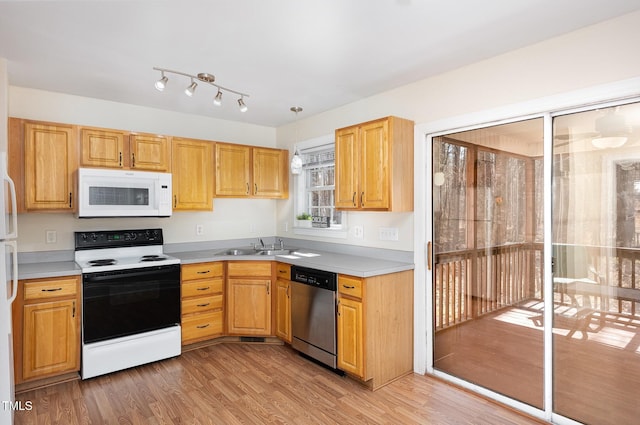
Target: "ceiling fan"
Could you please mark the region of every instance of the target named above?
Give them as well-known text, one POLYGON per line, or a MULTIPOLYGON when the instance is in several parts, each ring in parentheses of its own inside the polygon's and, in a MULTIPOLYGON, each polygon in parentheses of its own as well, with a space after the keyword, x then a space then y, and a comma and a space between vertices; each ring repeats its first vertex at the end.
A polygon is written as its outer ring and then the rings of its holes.
POLYGON ((570 128, 566 128, 566 133, 556 135, 555 139, 559 141, 566 141, 563 143, 555 143, 556 147, 563 146, 576 141, 585 140, 590 140, 592 145, 597 149, 614 148, 620 147, 626 144, 634 144, 640 141, 640 127, 627 125, 625 115, 619 112, 619 107, 611 108, 606 114, 595 119, 594 127, 595 131, 582 133, 571 134, 570 128))

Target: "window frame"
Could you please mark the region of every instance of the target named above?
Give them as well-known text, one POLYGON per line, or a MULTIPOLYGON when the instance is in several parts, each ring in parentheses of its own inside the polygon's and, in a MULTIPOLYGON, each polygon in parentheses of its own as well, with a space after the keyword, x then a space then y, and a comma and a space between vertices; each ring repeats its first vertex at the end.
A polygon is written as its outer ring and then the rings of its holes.
MULTIPOLYGON (((293 217, 294 221, 293 232, 294 234, 335 238, 346 239, 348 234, 347 219, 347 211, 341 211, 341 225, 338 227, 320 228, 316 227, 299 227, 295 226, 295 216, 301 212, 309 210, 310 194, 306 186, 306 171, 304 165, 300 173, 294 176, 294 189, 293 193, 294 201, 294 208, 293 217)), ((322 147, 331 145, 335 146, 334 134, 330 134, 299 142, 294 145, 293 151, 302 154, 306 151, 320 150, 322 147)), ((334 197, 334 209, 335 207, 335 195, 334 197)))

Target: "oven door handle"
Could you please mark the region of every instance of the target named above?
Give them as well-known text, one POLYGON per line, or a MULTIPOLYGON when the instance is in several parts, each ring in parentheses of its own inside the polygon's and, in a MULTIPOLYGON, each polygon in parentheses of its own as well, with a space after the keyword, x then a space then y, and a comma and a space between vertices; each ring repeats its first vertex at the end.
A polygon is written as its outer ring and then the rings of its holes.
POLYGON ((123 273, 109 274, 97 276, 87 275, 84 276, 83 279, 85 283, 99 282, 107 280, 112 280, 115 278, 129 278, 141 276, 145 276, 147 277, 156 274, 160 275, 166 272, 167 270, 162 269, 155 271, 148 271, 150 270, 136 272, 134 271, 127 271, 123 273))

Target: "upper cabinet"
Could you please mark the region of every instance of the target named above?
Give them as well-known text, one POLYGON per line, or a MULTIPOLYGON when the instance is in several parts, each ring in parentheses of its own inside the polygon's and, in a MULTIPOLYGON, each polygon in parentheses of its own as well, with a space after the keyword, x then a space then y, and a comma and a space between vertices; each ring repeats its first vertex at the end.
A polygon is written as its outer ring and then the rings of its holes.
POLYGON ((214 183, 213 158, 214 142, 176 138, 172 138, 172 175, 173 207, 174 211, 193 211, 197 210, 208 211, 213 210, 213 187, 214 183))
POLYGON ((87 167, 128 168, 147 171, 170 172, 170 145, 168 137, 144 134, 129 134, 122 131, 93 128, 80 128, 80 167, 87 167))
POLYGON ((252 147, 253 161, 253 196, 265 198, 288 198, 288 151, 284 150, 252 147))
POLYGON ((224 197, 288 198, 288 172, 287 165, 288 151, 283 150, 222 143, 216 143, 216 174, 215 178, 216 184, 215 197, 224 197))
POLYGON ((336 130, 335 136, 336 207, 342 209, 404 212, 413 210, 413 144, 414 122, 396 117, 388 117, 336 130))
POLYGON ((74 173, 77 167, 77 150, 72 126, 57 125, 25 121, 20 120, 9 125, 11 134, 9 146, 11 161, 15 163, 23 159, 22 165, 15 164, 12 168, 12 175, 18 183, 18 191, 22 193, 20 197, 22 202, 20 211, 74 211, 76 197, 74 179, 74 173))
POLYGON ((80 131, 80 166, 85 167, 98 167, 123 168, 126 155, 124 151, 124 145, 125 133, 118 131, 102 129, 82 128, 80 131))
POLYGON ((131 161, 130 165, 131 169, 164 172, 169 172, 171 169, 169 138, 162 136, 158 136, 143 134, 130 134, 131 161))

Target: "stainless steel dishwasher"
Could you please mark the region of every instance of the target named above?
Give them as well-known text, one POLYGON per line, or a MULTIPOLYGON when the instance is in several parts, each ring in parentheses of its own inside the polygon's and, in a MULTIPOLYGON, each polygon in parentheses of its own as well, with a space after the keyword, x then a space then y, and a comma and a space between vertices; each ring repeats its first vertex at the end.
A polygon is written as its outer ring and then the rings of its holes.
POLYGON ((337 351, 336 324, 336 287, 337 275, 334 273, 302 267, 293 265, 291 269, 292 291, 291 299, 292 329, 292 347, 298 351, 334 369, 337 367, 336 358, 337 351))

